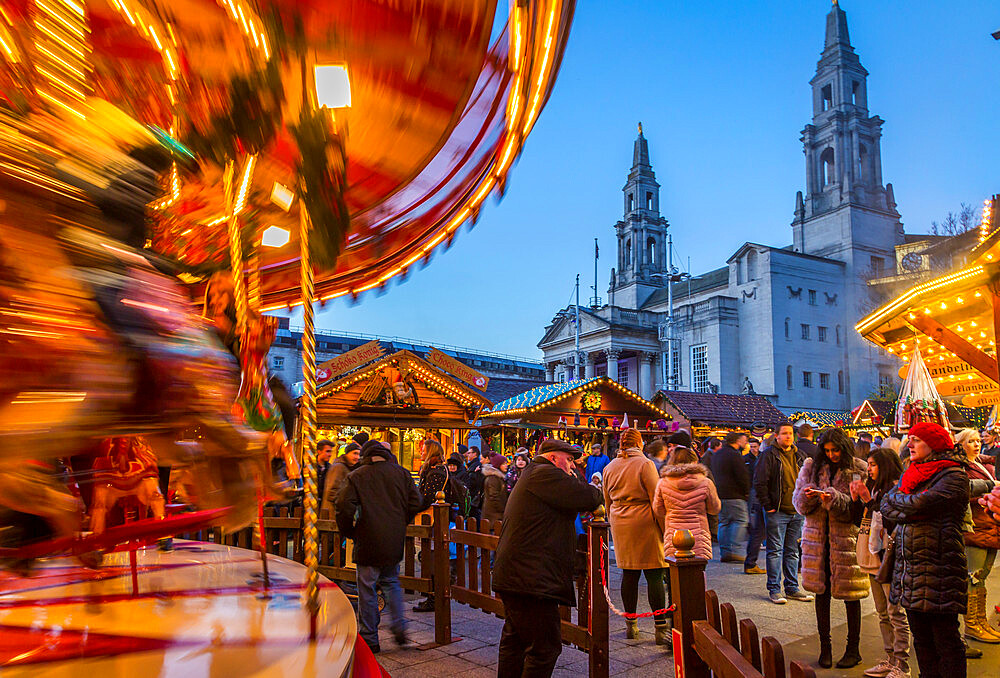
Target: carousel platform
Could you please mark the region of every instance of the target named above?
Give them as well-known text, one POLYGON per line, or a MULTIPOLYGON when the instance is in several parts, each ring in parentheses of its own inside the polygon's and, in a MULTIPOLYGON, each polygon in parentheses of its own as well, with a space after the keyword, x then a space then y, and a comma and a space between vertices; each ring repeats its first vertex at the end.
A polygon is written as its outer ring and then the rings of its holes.
POLYGON ((88 570, 69 558, 45 559, 30 578, 0 574, 0 673, 6 678, 99 675, 194 678, 202 676, 358 678, 383 675, 370 652, 358 637, 355 615, 348 598, 332 583, 321 578, 316 642, 309 642, 309 617, 302 604, 306 575, 304 566, 276 556, 269 556, 270 590, 264 593, 259 553, 204 542, 176 541, 173 552, 162 552, 153 547, 138 549, 135 582, 128 551, 109 554, 100 570, 88 570))

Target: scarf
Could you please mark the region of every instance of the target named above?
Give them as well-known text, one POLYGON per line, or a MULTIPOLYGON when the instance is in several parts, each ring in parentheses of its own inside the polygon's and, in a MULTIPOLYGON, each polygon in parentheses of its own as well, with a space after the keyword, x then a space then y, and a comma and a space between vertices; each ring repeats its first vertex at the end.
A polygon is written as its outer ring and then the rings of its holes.
POLYGON ((913 463, 902 474, 899 487, 899 491, 905 494, 912 494, 917 487, 921 485, 943 469, 954 466, 959 466, 958 462, 948 459, 943 459, 921 463, 913 463))

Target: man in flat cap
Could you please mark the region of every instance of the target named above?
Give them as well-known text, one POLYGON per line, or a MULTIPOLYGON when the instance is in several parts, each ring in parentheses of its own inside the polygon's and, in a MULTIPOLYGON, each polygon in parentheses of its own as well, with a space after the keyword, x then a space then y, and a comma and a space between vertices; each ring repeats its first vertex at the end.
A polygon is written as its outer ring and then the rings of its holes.
POLYGON ((561 440, 551 439, 543 442, 538 455, 525 467, 507 502, 493 573, 493 587, 505 605, 505 620, 499 647, 498 678, 546 678, 550 676, 562 650, 559 605, 574 606, 573 568, 576 546, 574 520, 579 513, 595 510, 602 502, 601 491, 576 476, 573 461, 582 455, 581 449, 561 440))

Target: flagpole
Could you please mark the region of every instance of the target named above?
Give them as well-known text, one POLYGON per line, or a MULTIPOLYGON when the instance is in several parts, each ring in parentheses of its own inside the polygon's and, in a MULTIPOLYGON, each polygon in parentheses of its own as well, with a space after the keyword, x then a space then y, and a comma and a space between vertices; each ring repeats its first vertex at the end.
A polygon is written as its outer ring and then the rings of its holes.
POLYGON ((599 307, 598 290, 598 263, 599 255, 598 238, 595 237, 595 279, 594 290, 593 309, 599 307))

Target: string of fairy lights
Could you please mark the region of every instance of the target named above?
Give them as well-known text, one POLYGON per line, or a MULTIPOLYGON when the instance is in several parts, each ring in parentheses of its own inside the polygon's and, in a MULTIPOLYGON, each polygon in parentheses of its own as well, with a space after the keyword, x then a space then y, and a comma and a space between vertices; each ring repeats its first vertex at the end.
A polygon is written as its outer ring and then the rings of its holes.
POLYGON ((491 419, 522 414, 530 414, 564 401, 596 386, 607 386, 624 396, 653 410, 662 418, 669 419, 671 415, 608 377, 601 376, 563 384, 542 386, 497 404, 490 412, 483 415, 483 419, 491 419))

